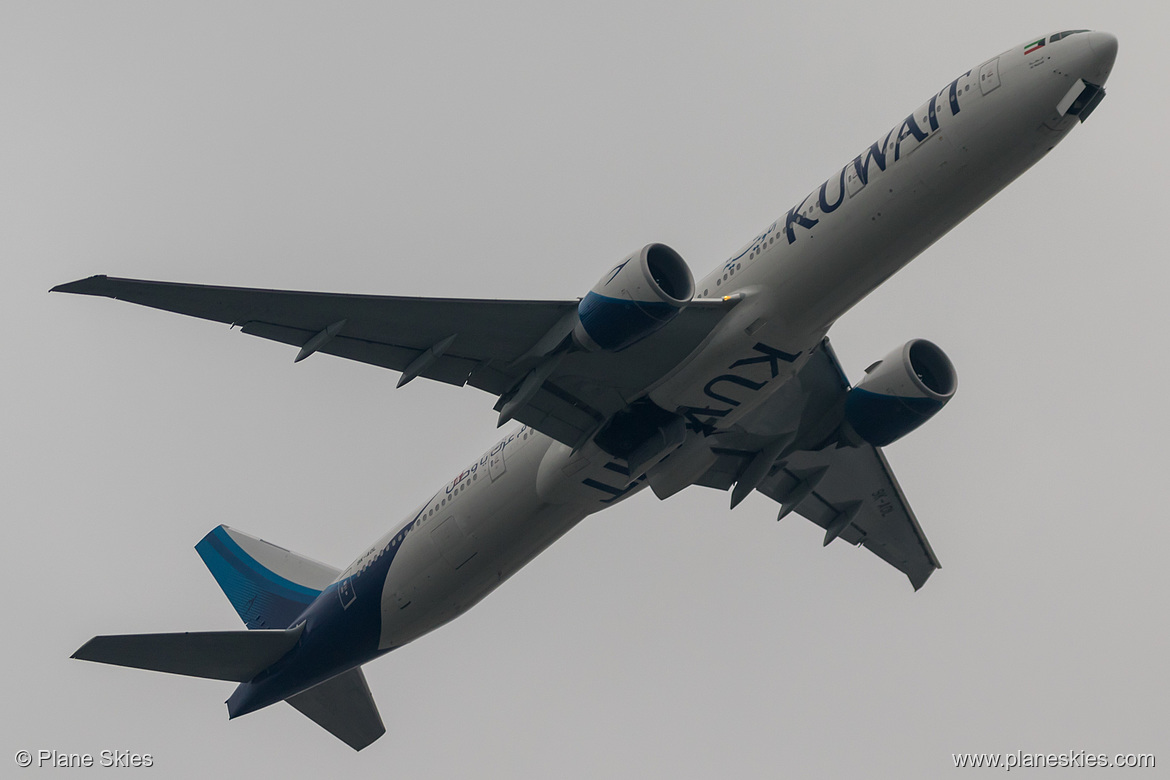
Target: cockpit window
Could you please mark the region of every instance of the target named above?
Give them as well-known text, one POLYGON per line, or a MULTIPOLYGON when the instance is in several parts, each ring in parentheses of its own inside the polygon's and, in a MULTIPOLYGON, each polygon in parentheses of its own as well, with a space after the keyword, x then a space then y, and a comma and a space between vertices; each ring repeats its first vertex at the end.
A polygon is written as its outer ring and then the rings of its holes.
POLYGON ((1049 38, 1049 43, 1052 43, 1072 35, 1082 33, 1089 32, 1089 30, 1072 30, 1068 31, 1064 31, 1053 35, 1049 38))

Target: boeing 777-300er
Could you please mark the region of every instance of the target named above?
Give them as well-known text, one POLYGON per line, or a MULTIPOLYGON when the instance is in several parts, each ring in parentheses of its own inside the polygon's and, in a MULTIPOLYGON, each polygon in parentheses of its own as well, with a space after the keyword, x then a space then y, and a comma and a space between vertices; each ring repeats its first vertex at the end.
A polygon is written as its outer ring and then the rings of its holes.
POLYGON ((868 549, 922 587, 939 563, 881 451, 938 412, 956 392, 956 372, 943 350, 927 340, 911 340, 871 365, 851 387, 825 336, 836 319, 1046 154, 1099 105, 1118 49, 1115 36, 1074 29, 1031 40, 980 63, 945 85, 697 283, 679 253, 652 242, 614 266, 579 300, 529 301, 430 299, 216 287, 93 276, 53 290, 108 297, 241 327, 246 333, 296 346, 296 361, 320 352, 400 371, 399 386, 419 377, 478 388, 498 397, 499 424, 520 424, 341 571, 221 524, 195 547, 249 630, 93 637, 74 658, 240 683, 226 703, 231 719, 284 700, 354 748, 363 749, 385 730, 360 667, 461 615, 584 518, 648 487, 662 500, 694 484, 730 491, 732 508, 754 489, 825 529, 824 544, 837 539, 868 549))

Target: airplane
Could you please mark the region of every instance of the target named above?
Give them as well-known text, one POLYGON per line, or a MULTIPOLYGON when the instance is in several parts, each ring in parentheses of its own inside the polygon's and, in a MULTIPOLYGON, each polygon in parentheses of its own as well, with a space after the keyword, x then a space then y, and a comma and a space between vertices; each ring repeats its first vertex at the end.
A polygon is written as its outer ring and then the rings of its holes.
POLYGON ((731 492, 732 509, 755 490, 779 503, 778 519, 795 512, 825 529, 825 546, 837 539, 868 549, 921 588, 940 564, 881 450, 938 413, 957 391, 957 374, 948 356, 929 340, 911 339, 868 367, 857 385, 851 385, 826 336, 835 320, 1054 148, 1099 105, 1118 50, 1117 38, 1102 31, 1070 30, 1030 40, 982 62, 949 82, 698 282, 675 249, 651 242, 608 270, 583 298, 559 302, 416 298, 216 287, 96 276, 58 286, 53 291, 108 297, 241 327, 242 332, 298 347, 297 362, 319 352, 400 371, 399 386, 420 377, 496 395, 499 424, 520 423, 341 571, 224 525, 211 530, 195 547, 248 630, 94 637, 73 658, 239 683, 226 703, 232 719, 284 700, 357 751, 386 732, 361 666, 428 633, 465 612, 586 517, 648 488, 663 500, 694 484, 731 492))

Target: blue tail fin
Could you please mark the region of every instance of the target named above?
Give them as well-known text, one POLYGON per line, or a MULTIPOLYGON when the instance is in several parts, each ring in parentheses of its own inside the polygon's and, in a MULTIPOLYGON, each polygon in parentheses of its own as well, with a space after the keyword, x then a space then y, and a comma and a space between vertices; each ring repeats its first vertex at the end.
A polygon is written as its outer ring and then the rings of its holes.
POLYGON ((282 629, 290 627, 293 622, 339 574, 337 570, 221 524, 210 532, 196 545, 196 550, 245 624, 250 629, 282 629))

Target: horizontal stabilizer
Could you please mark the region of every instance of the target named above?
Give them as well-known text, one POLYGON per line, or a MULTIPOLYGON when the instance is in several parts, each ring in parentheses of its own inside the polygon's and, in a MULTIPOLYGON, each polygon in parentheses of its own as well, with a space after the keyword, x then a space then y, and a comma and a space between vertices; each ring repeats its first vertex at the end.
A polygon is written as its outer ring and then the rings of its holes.
POLYGON ((361 750, 385 734, 385 729, 363 673, 360 666, 287 699, 292 706, 355 750, 361 750))
POLYGON ((247 683, 285 655, 297 642, 303 628, 303 624, 288 630, 263 630, 96 636, 74 653, 71 658, 182 675, 247 683))
POLYGON ((247 627, 251 629, 281 629, 291 626, 300 615, 339 574, 339 570, 221 524, 210 532, 196 545, 196 550, 247 627))

